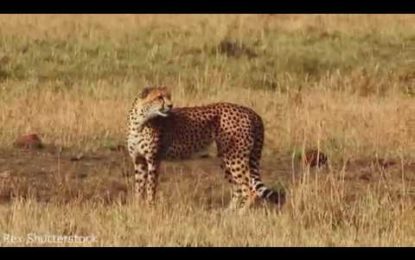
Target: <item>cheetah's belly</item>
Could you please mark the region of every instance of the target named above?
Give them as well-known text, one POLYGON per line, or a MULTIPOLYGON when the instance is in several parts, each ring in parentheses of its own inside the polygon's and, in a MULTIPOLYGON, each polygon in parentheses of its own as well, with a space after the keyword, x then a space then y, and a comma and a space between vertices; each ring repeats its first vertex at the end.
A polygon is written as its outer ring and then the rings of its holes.
POLYGON ((213 138, 209 136, 209 138, 186 141, 180 142, 180 140, 174 140, 166 147, 164 159, 166 160, 189 159, 199 157, 203 154, 206 154, 209 147, 213 142, 213 138))

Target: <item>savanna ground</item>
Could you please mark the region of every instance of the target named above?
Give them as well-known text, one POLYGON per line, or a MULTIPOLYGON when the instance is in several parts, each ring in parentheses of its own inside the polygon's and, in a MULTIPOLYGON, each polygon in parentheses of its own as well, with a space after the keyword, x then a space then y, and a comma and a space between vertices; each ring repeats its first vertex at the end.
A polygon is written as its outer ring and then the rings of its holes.
POLYGON ((0 245, 143 246, 414 246, 415 239, 415 15, 0 15, 0 245), (147 83, 171 85, 175 106, 197 105, 217 101, 229 101, 252 107, 264 118, 266 137, 262 163, 262 178, 269 187, 286 189, 288 202, 280 212, 260 204, 244 215, 223 212, 229 201, 229 186, 216 162, 214 148, 209 158, 199 158, 185 162, 169 162, 162 165, 157 206, 150 210, 131 201, 132 167, 129 157, 116 148, 124 143, 127 112, 136 94, 147 83), (318 169, 301 165, 300 154, 308 148, 320 149, 329 157, 330 167, 318 169), (29 234, 67 236, 95 236, 96 240, 89 243, 58 243, 27 240, 29 234), (27 150, 14 147, 13 142, 19 135, 38 133, 46 146, 40 150, 27 150), (7 235, 14 236, 15 241, 6 240, 7 235))

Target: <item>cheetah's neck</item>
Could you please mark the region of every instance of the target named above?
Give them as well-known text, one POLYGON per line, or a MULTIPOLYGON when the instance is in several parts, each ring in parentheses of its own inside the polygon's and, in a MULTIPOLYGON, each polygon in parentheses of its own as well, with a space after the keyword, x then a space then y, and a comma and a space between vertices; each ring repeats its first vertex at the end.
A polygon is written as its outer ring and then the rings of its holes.
POLYGON ((128 121, 129 119, 129 131, 130 133, 133 132, 137 133, 141 132, 145 124, 148 120, 147 119, 144 115, 144 111, 141 109, 134 108, 130 111, 128 121))

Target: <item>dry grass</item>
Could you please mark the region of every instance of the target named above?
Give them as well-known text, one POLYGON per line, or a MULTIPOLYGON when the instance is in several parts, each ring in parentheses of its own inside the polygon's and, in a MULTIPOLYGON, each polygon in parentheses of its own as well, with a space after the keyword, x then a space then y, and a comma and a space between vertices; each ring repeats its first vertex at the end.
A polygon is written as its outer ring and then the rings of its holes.
POLYGON ((0 20, 1 47, 0 61, 0 196, 2 203, 0 207, 0 244, 7 245, 5 234, 16 236, 13 245, 24 245, 28 234, 79 235, 95 235, 96 242, 75 245, 198 246, 358 246, 414 245, 415 230, 412 224, 414 216, 415 132, 415 51, 415 15, 108 15, 1 15, 0 20), (280 213, 261 206, 243 215, 222 212, 229 199, 228 186, 217 166, 208 160, 165 164, 161 178, 158 207, 150 210, 128 200, 131 181, 123 176, 131 171, 130 161, 122 155, 107 149, 124 142, 126 113, 136 93, 147 82, 164 83, 172 87, 175 106, 182 106, 219 101, 229 101, 253 107, 264 119, 266 128, 266 142, 263 160, 263 179, 271 186, 285 186, 289 195, 288 203, 280 213), (46 144, 62 148, 64 152, 49 151, 37 153, 16 151, 11 145, 19 133, 38 132, 46 144), (299 169, 295 155, 302 149, 320 147, 330 158, 330 170, 299 169), (73 162, 68 159, 71 155, 80 152, 99 158, 73 162), (395 161, 392 167, 384 167, 372 161, 380 158, 395 161))

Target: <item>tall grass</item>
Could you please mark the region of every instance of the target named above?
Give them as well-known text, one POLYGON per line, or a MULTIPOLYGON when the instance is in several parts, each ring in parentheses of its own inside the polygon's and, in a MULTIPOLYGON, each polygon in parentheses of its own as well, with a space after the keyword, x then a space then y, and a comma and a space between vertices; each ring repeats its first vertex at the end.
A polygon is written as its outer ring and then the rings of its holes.
MULTIPOLYGON (((287 205, 280 213, 260 208, 241 216, 222 212, 227 203, 227 185, 217 169, 194 164, 194 170, 187 174, 180 167, 168 163, 160 191, 160 205, 151 211, 133 203, 113 203, 109 205, 94 201, 51 202, 44 204, 29 196, 27 200, 18 199, 0 206, 0 231, 22 237, 32 232, 40 234, 95 235, 97 240, 93 245, 253 246, 298 245, 410 245, 414 244, 412 180, 415 145, 415 31, 413 15, 0 15, 0 143, 3 151, 11 151, 13 141, 18 135, 30 132, 39 133, 45 143, 76 151, 96 152, 110 145, 124 144, 127 112, 134 97, 145 84, 165 84, 171 87, 175 106, 188 106, 220 101, 229 101, 252 107, 265 119, 266 135, 263 162, 263 176, 267 183, 283 182, 290 195, 287 205), (299 179, 293 175, 290 158, 295 151, 319 146, 328 156, 333 167, 324 174, 303 169, 299 179), (373 158, 391 158, 400 165, 392 169, 364 168, 346 168, 347 162, 373 158), (360 180, 362 170, 374 176, 368 183, 360 180)), ((106 165, 98 163, 90 168, 95 177, 73 185, 80 185, 80 197, 99 188, 89 185, 97 180, 110 178, 104 173, 106 165)), ((49 189, 66 196, 65 187, 50 185, 49 189)), ((8 170, 11 166, 3 159, 0 171, 8 170)), ((117 169, 111 178, 121 179, 121 169, 117 169)), ((1 189, 14 188, 6 183, 1 189)))

